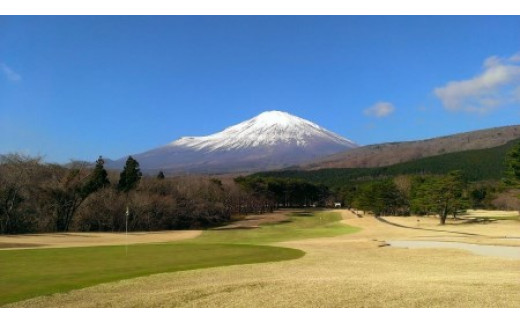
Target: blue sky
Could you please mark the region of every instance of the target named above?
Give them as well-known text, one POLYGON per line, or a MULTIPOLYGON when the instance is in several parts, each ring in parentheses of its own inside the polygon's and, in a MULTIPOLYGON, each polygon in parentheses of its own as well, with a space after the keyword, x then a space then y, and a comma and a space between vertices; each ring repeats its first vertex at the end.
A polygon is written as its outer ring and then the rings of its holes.
POLYGON ((310 120, 362 145, 383 142, 421 139, 479 129, 520 123, 520 16, 504 16, 249 16, 0 16, 0 154, 14 152, 44 156, 47 161, 66 162, 71 159, 94 160, 100 155, 117 158, 161 146, 182 136, 211 134, 268 110, 282 110, 310 120))

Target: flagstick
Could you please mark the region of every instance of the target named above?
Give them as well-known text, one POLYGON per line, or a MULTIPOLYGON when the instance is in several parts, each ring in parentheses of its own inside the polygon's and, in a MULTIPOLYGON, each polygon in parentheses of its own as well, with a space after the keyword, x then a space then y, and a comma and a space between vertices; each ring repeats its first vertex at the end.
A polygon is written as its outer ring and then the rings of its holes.
POLYGON ((127 205, 125 216, 125 254, 127 257, 128 242, 128 238, 127 240, 128 234, 128 223, 129 209, 127 205))

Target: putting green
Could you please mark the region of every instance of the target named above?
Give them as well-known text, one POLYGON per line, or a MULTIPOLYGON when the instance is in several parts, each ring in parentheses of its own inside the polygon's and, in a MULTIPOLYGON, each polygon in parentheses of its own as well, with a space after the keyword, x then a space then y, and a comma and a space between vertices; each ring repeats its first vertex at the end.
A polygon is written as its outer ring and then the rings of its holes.
POLYGON ((127 256, 124 246, 69 248, 51 249, 9 250, 0 252, 0 305, 38 296, 68 291, 107 282, 164 272, 170 272, 220 266, 277 261, 299 258, 304 255, 303 251, 293 249, 267 246, 232 244, 176 243, 166 243, 162 244, 141 244, 129 246, 127 256))

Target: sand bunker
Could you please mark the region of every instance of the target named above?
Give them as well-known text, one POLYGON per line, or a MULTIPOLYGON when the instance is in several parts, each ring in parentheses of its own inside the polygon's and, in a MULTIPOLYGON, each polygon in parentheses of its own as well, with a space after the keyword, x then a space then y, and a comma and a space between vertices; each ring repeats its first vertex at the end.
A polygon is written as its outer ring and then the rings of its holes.
POLYGON ((0 236, 0 249, 17 249, 40 248, 55 248, 96 246, 111 245, 121 245, 126 244, 168 242, 194 238, 200 235, 202 231, 198 230, 181 230, 179 231, 141 232, 132 232, 127 235, 124 233, 66 233, 14 235, 0 236))
POLYGON ((520 260, 520 247, 502 246, 497 246, 465 243, 457 242, 435 241, 399 241, 392 240, 386 241, 391 247, 406 248, 437 248, 460 249, 466 250, 478 255, 498 257, 509 259, 520 260))

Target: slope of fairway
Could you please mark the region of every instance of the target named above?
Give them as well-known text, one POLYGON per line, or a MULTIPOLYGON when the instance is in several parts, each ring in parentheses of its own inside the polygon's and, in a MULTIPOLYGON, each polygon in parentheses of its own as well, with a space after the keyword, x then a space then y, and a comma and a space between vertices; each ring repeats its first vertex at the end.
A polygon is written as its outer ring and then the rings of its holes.
POLYGON ((211 267, 279 261, 299 258, 305 255, 304 251, 277 246, 259 245, 267 243, 321 237, 331 237, 358 231, 358 229, 338 223, 342 216, 335 212, 318 212, 314 213, 290 213, 289 222, 265 225, 257 229, 231 230, 214 230, 206 231, 197 238, 181 242, 128 245, 128 252, 124 246, 110 246, 16 250, 8 250, 0 251, 0 305, 6 304, 38 296, 65 292, 99 284, 158 273, 182 271, 211 267))
POLYGON ((164 272, 170 272, 210 267, 285 260, 297 258, 303 256, 304 252, 294 249, 265 246, 222 244, 185 243, 169 243, 165 244, 151 244, 129 245, 127 255, 124 246, 94 247, 79 248, 27 250, 12 250, 0 252, 0 305, 36 296, 68 291, 105 282, 113 281, 164 272))
POLYGON ((259 244, 296 240, 324 237, 330 237, 357 232, 358 228, 350 226, 340 223, 342 217, 340 213, 336 212, 292 212, 288 222, 262 225, 259 229, 241 230, 226 230, 224 231, 212 230, 204 232, 196 241, 208 243, 236 243, 259 244))

